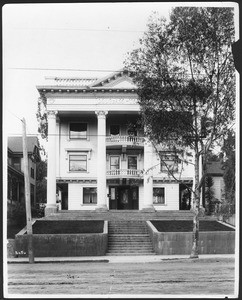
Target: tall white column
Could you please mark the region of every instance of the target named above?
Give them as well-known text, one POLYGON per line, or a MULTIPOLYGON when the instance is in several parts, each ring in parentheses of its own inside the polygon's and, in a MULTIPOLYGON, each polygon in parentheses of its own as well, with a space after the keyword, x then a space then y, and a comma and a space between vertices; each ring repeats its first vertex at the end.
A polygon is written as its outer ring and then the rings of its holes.
POLYGON ((153 204, 153 164, 152 160, 153 154, 153 148, 151 142, 150 143, 148 139, 146 139, 144 145, 144 201, 143 210, 148 211, 155 211, 153 204))
POLYGON ((107 210, 107 200, 106 179, 106 117, 107 111, 97 111, 95 112, 96 114, 98 119, 97 146, 97 209, 100 210, 107 210))
POLYGON ((49 215, 53 213, 57 212, 56 197, 56 116, 57 112, 55 111, 49 111, 48 114, 48 142, 47 146, 48 150, 47 176, 47 204, 45 210, 45 215, 49 215))

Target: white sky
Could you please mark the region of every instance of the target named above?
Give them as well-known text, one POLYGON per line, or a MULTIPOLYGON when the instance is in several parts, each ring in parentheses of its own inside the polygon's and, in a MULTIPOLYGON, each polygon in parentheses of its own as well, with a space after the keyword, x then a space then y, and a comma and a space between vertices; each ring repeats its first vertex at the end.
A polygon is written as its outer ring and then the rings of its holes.
POLYGON ((117 70, 123 67, 123 61, 127 52, 132 50, 146 28, 148 18, 153 11, 159 11, 161 15, 167 16, 171 3, 98 3, 62 4, 10 4, 3 7, 3 30, 4 94, 5 116, 4 129, 7 135, 22 133, 21 118, 25 117, 27 125, 27 134, 37 134, 37 122, 36 118, 37 102, 39 95, 36 86, 43 84, 46 76, 75 76, 80 77, 84 76, 99 77, 108 75, 108 73, 71 71, 45 70, 33 70, 13 69, 19 68, 63 69, 100 70, 117 70))
POLYGON ((19 119, 25 117, 27 125, 27 134, 37 134, 37 122, 36 118, 37 102, 39 95, 36 86, 44 83, 46 76, 73 76, 80 77, 84 76, 99 77, 108 75, 108 73, 72 71, 15 69, 19 68, 56 69, 105 70, 117 70, 123 67, 123 63, 126 53, 134 49, 146 28, 147 20, 153 11, 158 11, 160 15, 168 18, 170 10, 173 5, 186 5, 191 6, 192 3, 152 2, 136 2, 131 3, 109 3, 47 4, 8 4, 3 7, 3 77, 4 129, 5 135, 22 134, 22 125, 19 119))

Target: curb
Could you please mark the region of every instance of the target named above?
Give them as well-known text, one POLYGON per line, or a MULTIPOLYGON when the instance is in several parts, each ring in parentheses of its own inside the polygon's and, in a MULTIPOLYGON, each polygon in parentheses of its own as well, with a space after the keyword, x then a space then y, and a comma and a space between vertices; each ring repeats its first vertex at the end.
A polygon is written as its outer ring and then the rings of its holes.
MULTIPOLYGON (((108 258, 104 257, 100 258, 76 257, 65 257, 61 258, 49 257, 39 257, 35 258, 35 263, 157 263, 171 261, 189 260, 206 259, 214 259, 235 258, 235 254, 204 254, 199 256, 199 258, 192 258, 188 255, 170 255, 164 256, 166 255, 144 256, 109 256, 108 258)), ((25 264, 30 262, 28 256, 23 258, 9 258, 7 261, 8 264, 25 264)))

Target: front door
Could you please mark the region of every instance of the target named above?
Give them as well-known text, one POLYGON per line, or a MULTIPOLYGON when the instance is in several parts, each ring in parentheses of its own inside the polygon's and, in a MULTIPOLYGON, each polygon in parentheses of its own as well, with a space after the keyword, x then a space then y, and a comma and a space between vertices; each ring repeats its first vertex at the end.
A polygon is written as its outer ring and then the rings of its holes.
POLYGON ((138 187, 136 186, 130 186, 126 185, 128 186, 113 186, 109 187, 109 209, 128 210, 138 210, 139 207, 138 202, 139 202, 138 187))

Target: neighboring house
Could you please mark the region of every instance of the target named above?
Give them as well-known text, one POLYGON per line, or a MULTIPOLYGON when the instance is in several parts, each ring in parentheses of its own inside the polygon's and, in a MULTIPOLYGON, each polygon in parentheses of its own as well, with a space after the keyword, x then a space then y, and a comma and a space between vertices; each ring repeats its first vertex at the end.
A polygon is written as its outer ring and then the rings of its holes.
MULTIPOLYGON (((8 203, 11 204, 24 203, 25 199, 24 176, 23 153, 23 146, 22 137, 12 136, 14 137, 8 137, 8 199, 8 203)), ((30 194, 31 199, 31 203, 33 206, 36 202, 36 162, 40 160, 40 155, 38 145, 38 140, 36 136, 28 136, 27 139, 28 164, 29 168, 30 194)))
POLYGON ((47 200, 46 215, 56 211, 56 202, 61 200, 61 209, 72 210, 120 210, 124 209, 133 210, 172 210, 191 209, 190 196, 186 188, 193 184, 194 172, 192 164, 184 165, 176 159, 176 154, 159 147, 165 161, 179 178, 182 183, 177 183, 162 165, 159 157, 148 140, 144 138, 144 131, 136 128, 135 124, 140 111, 136 89, 127 71, 121 71, 100 79, 94 78, 47 78, 49 84, 37 87, 41 97, 47 104, 48 126, 48 158, 47 181, 47 200))

